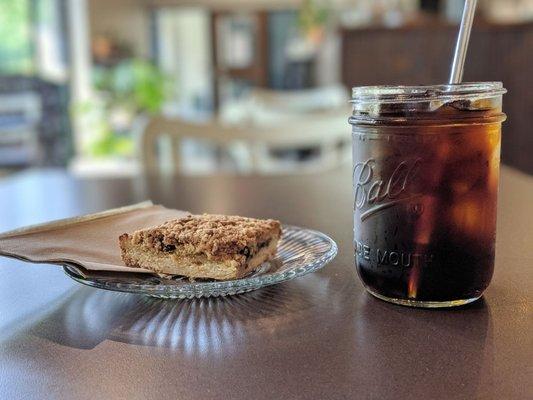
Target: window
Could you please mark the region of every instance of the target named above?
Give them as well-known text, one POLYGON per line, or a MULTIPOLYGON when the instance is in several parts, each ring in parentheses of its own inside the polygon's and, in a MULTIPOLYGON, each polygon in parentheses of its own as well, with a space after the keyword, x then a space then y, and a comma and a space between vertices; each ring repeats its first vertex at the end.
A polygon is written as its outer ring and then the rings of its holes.
POLYGON ((30 0, 0 0, 0 73, 5 74, 28 74, 32 72, 34 67, 33 62, 32 25, 32 17, 30 0))

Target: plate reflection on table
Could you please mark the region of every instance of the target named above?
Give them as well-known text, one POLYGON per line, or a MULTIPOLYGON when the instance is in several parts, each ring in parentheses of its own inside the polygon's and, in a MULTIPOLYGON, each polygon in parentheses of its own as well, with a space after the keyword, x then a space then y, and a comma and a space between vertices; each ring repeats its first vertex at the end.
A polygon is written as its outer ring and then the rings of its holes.
POLYGON ((317 322, 321 308, 340 309, 340 296, 330 290, 329 277, 316 273, 296 280, 237 296, 170 301, 132 294, 97 290, 83 287, 73 293, 47 317, 46 329, 34 329, 33 333, 52 341, 76 348, 93 348, 106 339, 129 344, 170 348, 185 354, 218 354, 222 348, 225 353, 250 341, 285 333, 290 330, 299 331, 317 322))

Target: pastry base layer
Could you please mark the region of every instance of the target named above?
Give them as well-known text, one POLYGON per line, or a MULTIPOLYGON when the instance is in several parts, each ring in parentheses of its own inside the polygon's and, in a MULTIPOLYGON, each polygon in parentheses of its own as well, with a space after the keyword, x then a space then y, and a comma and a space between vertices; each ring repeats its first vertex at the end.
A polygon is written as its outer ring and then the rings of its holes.
POLYGON ((122 252, 122 257, 124 262, 128 267, 148 269, 160 274, 177 275, 185 276, 193 278, 205 278, 219 280, 228 280, 241 278, 255 269, 264 262, 271 258, 276 254, 278 238, 272 238, 268 246, 262 248, 254 255, 244 263, 240 262, 235 259, 229 259, 221 261, 213 260, 209 260, 205 254, 178 254, 174 252, 163 252, 155 250, 143 248, 133 244, 129 235, 123 235, 120 239, 120 245, 122 252))

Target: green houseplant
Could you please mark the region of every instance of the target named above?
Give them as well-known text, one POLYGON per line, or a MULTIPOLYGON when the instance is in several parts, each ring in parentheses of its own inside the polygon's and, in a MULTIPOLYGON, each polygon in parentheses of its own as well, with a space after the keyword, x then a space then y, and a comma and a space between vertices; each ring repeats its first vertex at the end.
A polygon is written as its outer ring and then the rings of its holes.
POLYGON ((130 59, 119 63, 112 67, 96 67, 94 77, 94 85, 98 95, 98 100, 93 104, 83 105, 80 109, 84 112, 93 114, 94 136, 89 142, 86 151, 91 157, 128 157, 132 155, 134 150, 134 140, 132 133, 132 129, 135 119, 141 116, 153 114, 160 112, 167 96, 165 84, 167 80, 157 67, 147 61, 139 59, 130 59))
POLYGON ((325 2, 314 0, 304 0, 299 10, 297 23, 301 32, 307 39, 316 44, 320 43, 323 38, 325 28, 330 18, 330 11, 325 2))

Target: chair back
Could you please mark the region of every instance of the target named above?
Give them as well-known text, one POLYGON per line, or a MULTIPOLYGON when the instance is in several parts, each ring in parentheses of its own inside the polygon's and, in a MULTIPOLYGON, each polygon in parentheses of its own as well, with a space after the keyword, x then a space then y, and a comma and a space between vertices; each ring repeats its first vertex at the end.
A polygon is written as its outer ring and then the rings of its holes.
POLYGON ((162 172, 181 173, 185 168, 181 148, 184 142, 191 140, 204 142, 216 146, 215 156, 221 159, 227 156, 246 159, 245 164, 241 163, 231 172, 244 173, 303 172, 332 167, 346 161, 346 148, 351 139, 349 127, 347 120, 349 108, 345 102, 343 107, 309 107, 310 102, 304 108, 300 100, 299 112, 283 110, 283 105, 295 104, 299 98, 309 98, 309 93, 289 92, 278 96, 275 91, 257 90, 252 100, 267 113, 260 118, 253 118, 253 113, 249 113, 249 117, 239 123, 229 124, 217 119, 213 119, 201 122, 192 122, 173 117, 155 116, 150 119, 142 131, 139 149, 144 168, 151 172, 162 172), (272 150, 278 151, 305 149, 319 149, 320 156, 308 162, 281 162, 271 156, 272 150))

